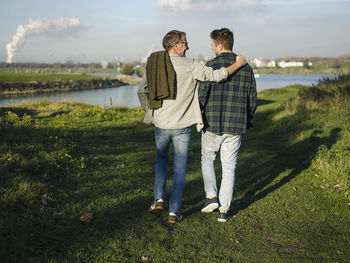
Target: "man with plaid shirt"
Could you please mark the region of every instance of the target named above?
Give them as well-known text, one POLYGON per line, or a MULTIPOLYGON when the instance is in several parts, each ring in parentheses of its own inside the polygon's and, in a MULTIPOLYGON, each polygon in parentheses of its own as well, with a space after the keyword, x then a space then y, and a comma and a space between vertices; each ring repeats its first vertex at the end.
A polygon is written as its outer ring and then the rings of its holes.
MULTIPOLYGON (((206 203, 201 211, 204 213, 210 213, 219 207, 218 221, 225 222, 230 218, 229 210, 232 198, 235 179, 235 169, 242 136, 248 128, 252 127, 252 119, 257 106, 257 95, 255 79, 252 68, 246 64, 223 82, 218 83, 208 82, 201 82, 199 89, 199 99, 202 110, 204 125, 201 142, 202 146, 202 171, 205 191, 206 193, 206 203), (214 167, 215 158, 219 150, 222 167, 222 178, 218 200, 217 193, 216 179, 214 167)), ((233 44, 233 34, 227 27, 222 29, 213 31, 210 35, 212 44, 212 48, 217 57, 205 64, 215 69, 232 64, 236 59, 236 54, 232 52, 233 44)))

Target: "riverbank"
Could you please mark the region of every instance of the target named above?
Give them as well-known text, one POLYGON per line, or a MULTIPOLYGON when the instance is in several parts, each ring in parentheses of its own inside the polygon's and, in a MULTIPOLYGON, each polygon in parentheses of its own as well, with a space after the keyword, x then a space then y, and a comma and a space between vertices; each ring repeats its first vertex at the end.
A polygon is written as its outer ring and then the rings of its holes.
MULTIPOLYGON (((347 262, 350 257, 350 186, 349 175, 350 169, 349 78, 326 81, 314 87, 289 86, 285 88, 265 90, 258 94, 258 109, 254 118, 254 128, 244 135, 237 165, 236 187, 231 208, 232 218, 226 223, 218 223, 216 214, 200 214, 205 199, 200 164, 200 134, 193 130, 188 161, 187 179, 183 201, 184 220, 173 227, 167 224, 167 211, 157 214, 149 214, 148 208, 153 199, 154 165, 155 160, 154 129, 142 123, 144 113, 140 107, 131 109, 118 107, 106 108, 71 102, 28 102, 9 107, 0 107, 0 248, 0 258, 5 262, 192 262, 240 262, 244 263, 299 262, 347 262)), ((220 181, 220 161, 216 160, 216 169, 220 181)), ((172 175, 167 186, 169 200, 172 175)))
POLYGON ((117 77, 103 77, 86 75, 68 74, 49 74, 9 73, 0 73, 0 95, 14 95, 44 92, 61 91, 80 90, 104 88, 115 87, 126 85, 133 85, 139 82, 141 78, 136 78, 122 75, 117 77))
POLYGON ((309 75, 316 74, 331 75, 335 75, 350 74, 350 64, 345 64, 347 65, 342 65, 338 67, 333 67, 321 66, 310 68, 301 67, 281 68, 255 68, 253 69, 255 73, 264 74, 286 74, 284 75, 291 74, 309 75))

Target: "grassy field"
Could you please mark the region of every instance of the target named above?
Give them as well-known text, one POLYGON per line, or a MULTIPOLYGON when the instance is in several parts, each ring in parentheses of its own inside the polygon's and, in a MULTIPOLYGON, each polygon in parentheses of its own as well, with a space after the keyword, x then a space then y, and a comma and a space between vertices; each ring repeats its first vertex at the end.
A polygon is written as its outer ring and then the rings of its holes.
MULTIPOLYGON (((0 81, 7 82, 21 82, 40 81, 44 82, 49 81, 55 81, 78 80, 89 80, 102 79, 106 77, 94 75, 80 74, 53 74, 31 73, 4 73, 0 72, 0 81)), ((138 84, 140 82, 141 78, 125 75, 120 75, 116 77, 109 77, 112 78, 116 78, 125 83, 132 85, 138 84)))
MULTIPOLYGON (((204 202, 204 192, 200 169, 200 134, 194 131, 191 143, 183 212, 186 219, 174 226, 167 225, 167 213, 151 214, 147 211, 153 199, 153 172, 155 160, 155 151, 153 129, 142 124, 143 113, 141 109, 114 108, 106 109, 73 102, 56 103, 44 101, 0 108, 0 262, 246 262, 350 262, 350 141, 349 112, 350 84, 349 75, 333 81, 324 80, 320 85, 312 87, 293 86, 260 92, 258 109, 254 121, 254 128, 244 136, 238 162, 236 186, 231 212, 235 215, 226 223, 218 223, 216 214, 201 214, 200 210, 204 202), (80 222, 80 215, 91 212, 93 218, 91 224, 80 222)), ((169 191, 172 171, 169 167, 170 180, 168 186, 169 191)), ((220 175, 220 162, 217 163, 217 170, 220 175)))
POLYGON ((68 80, 87 80, 98 79, 102 79, 103 77, 89 75, 83 74, 51 74, 29 73, 6 73, 0 72, 0 81, 9 82, 19 82, 40 81, 47 81, 68 80))

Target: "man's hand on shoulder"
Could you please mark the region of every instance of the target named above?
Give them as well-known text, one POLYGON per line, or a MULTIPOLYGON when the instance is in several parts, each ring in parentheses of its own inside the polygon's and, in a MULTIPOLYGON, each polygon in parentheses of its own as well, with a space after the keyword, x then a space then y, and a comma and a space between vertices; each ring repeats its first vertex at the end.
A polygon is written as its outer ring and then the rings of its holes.
POLYGON ((236 62, 227 67, 226 68, 226 69, 228 73, 228 75, 231 75, 232 74, 237 70, 246 64, 246 61, 244 56, 238 55, 236 58, 236 62))
POLYGON ((245 65, 247 63, 245 57, 241 55, 237 55, 236 60, 237 63, 241 66, 245 65))

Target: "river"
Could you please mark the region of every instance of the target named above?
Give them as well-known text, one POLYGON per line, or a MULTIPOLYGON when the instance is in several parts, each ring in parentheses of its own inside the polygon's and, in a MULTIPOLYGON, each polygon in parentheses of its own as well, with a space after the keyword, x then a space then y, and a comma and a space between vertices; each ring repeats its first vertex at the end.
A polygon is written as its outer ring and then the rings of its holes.
MULTIPOLYGON (((78 101, 103 107, 107 107, 119 105, 119 106, 136 107, 140 106, 140 105, 137 95, 137 90, 138 88, 135 84, 130 86, 124 86, 101 89, 84 90, 76 91, 53 92, 7 97, 0 97, 0 106, 2 106, 19 103, 23 101, 45 100, 56 101, 62 101, 69 100, 78 101)), ((280 88, 289 85, 298 84, 310 86, 318 83, 319 80, 325 77, 335 77, 331 75, 291 75, 269 74, 264 74, 256 77, 257 88, 258 92, 267 89, 280 88)))

